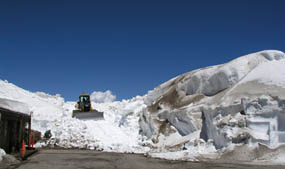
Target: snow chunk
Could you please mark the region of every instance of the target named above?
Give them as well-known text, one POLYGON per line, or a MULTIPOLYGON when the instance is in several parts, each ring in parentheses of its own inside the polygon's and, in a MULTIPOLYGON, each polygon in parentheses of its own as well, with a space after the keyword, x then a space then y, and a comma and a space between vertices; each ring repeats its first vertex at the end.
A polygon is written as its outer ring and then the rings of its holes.
POLYGON ((94 91, 90 96, 91 101, 98 103, 106 103, 113 102, 116 98, 116 96, 112 94, 113 93, 109 90, 108 90, 104 92, 100 92, 100 91, 98 92, 94 91))
POLYGON ((30 114, 30 111, 27 105, 24 103, 13 100, 8 99, 0 98, 0 107, 13 111, 18 112, 25 114, 30 114))
POLYGON ((285 57, 283 52, 275 50, 267 50, 259 52, 259 53, 267 59, 271 61, 273 60, 277 60, 284 59, 284 57, 285 57))
POLYGON ((3 159, 3 156, 7 155, 6 154, 4 150, 0 148, 0 163, 3 159))
POLYGON ((152 157, 157 158, 172 160, 177 160, 196 161, 208 161, 209 159, 214 160, 218 159, 219 157, 219 155, 213 144, 210 142, 205 142, 202 140, 197 140, 195 141, 197 145, 186 145, 186 150, 184 150, 173 152, 151 152, 147 154, 152 157))

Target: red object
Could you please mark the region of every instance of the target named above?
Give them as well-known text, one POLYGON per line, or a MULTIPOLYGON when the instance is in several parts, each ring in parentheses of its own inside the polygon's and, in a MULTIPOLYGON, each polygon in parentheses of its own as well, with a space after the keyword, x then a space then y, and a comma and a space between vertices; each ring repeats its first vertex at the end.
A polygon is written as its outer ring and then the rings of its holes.
POLYGON ((24 159, 26 149, 24 139, 22 142, 22 146, 20 152, 21 150, 21 158, 24 159))
POLYGON ((21 150, 25 151, 26 149, 24 139, 22 142, 22 146, 21 150))

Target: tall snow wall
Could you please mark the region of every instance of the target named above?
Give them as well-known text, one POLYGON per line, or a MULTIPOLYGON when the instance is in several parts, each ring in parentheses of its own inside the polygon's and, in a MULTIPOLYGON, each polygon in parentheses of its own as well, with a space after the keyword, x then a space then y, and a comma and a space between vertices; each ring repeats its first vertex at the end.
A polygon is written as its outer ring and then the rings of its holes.
POLYGON ((196 70, 176 77, 154 89, 147 94, 144 102, 149 106, 141 112, 140 122, 141 134, 145 135, 149 138, 156 139, 160 134, 167 135, 167 133, 161 133, 162 124, 167 123, 174 127, 181 136, 185 136, 197 131, 201 131, 200 137, 205 140, 213 139, 216 148, 221 148, 226 146, 230 143, 247 143, 250 141, 259 141, 270 145, 274 144, 274 140, 279 143, 283 138, 283 125, 279 124, 284 118, 283 108, 279 103, 274 97, 279 97, 280 94, 285 93, 284 87, 279 87, 278 90, 271 84, 262 83, 254 79, 244 83, 241 82, 254 70, 262 64, 272 62, 278 62, 283 64, 285 56, 283 52, 270 50, 271 51, 263 51, 240 57, 228 63, 196 70), (264 96, 268 98, 268 103, 277 102, 273 107, 266 104, 259 107, 252 112, 253 108, 246 108, 260 99, 264 96), (270 120, 272 121, 268 128, 273 128, 267 132, 267 136, 259 133, 258 128, 262 128, 270 120), (269 117, 259 124, 255 121, 263 116, 269 117), (265 86, 267 90, 263 90, 265 86), (274 138, 278 135, 278 139, 274 138))

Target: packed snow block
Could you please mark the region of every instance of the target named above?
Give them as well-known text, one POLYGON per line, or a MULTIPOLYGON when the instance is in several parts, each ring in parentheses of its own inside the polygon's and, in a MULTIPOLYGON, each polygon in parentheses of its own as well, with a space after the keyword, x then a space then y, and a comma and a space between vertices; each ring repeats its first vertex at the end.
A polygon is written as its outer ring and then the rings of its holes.
POLYGON ((236 69, 229 67, 223 66, 225 67, 217 66, 215 67, 211 67, 207 68, 204 70, 199 71, 192 76, 184 85, 186 85, 186 87, 181 86, 181 88, 187 89, 186 90, 186 95, 191 95, 201 93, 207 96, 212 96, 228 88, 234 84, 237 83, 240 78, 238 74, 236 69))
POLYGON ((252 142, 257 142, 262 143, 271 147, 274 147, 280 144, 285 143, 285 123, 284 125, 285 117, 285 113, 284 100, 283 100, 276 96, 262 96, 255 100, 247 101, 246 107, 248 128, 251 130, 252 136, 252 142))
POLYGON ((119 127, 126 125, 127 127, 128 122, 128 118, 127 120, 128 116, 134 115, 133 114, 135 113, 131 111, 132 112, 128 112, 122 115, 121 119, 119 121, 119 127))
POLYGON ((227 143, 226 137, 224 135, 213 123, 213 120, 212 111, 208 110, 202 110, 202 130, 201 128, 200 138, 205 139, 203 140, 207 141, 210 139, 212 139, 214 142, 214 146, 215 144, 216 149, 220 149, 224 147, 226 147, 227 143))
POLYGON ((185 136, 189 134, 194 132, 194 131, 198 130, 192 122, 192 120, 188 115, 187 110, 178 110, 171 112, 165 111, 157 115, 160 120, 167 120, 172 126, 176 128, 180 135, 185 136))
POLYGON ((198 92, 201 83, 201 79, 197 76, 193 75, 190 80, 187 81, 183 84, 179 83, 182 84, 179 86, 183 89, 186 89, 186 95, 192 95, 199 92, 199 90, 198 92))
POLYGON ((285 120, 285 110, 282 110, 278 115, 278 131, 280 131, 285 132, 285 122, 284 124, 285 120))
POLYGON ((249 120, 248 124, 248 128, 252 130, 254 134, 253 135, 251 141, 252 142, 257 143, 255 142, 261 143, 265 145, 270 145, 270 127, 271 126, 270 122, 266 121, 254 122, 250 122, 249 120))
MULTIPOLYGON (((279 107, 284 109, 285 107, 285 100, 280 99, 278 96, 271 96, 273 100, 274 99, 276 102, 277 100, 278 106, 279 107)), ((268 102, 268 99, 267 100, 268 102)))
POLYGON ((215 112, 215 115, 214 116, 218 114, 221 114, 223 116, 230 115, 228 114, 233 115, 234 115, 238 113, 243 111, 244 109, 244 108, 243 104, 239 103, 235 104, 230 104, 232 105, 218 107, 215 112))
POLYGON ((285 54, 283 52, 279 51, 275 51, 271 50, 272 51, 268 50, 270 51, 264 51, 260 52, 260 55, 264 56, 265 58, 271 61, 274 60, 279 60, 285 58, 285 54))
POLYGON ((208 68, 209 70, 207 70, 201 71, 195 74, 185 83, 186 87, 180 84, 180 88, 182 89, 186 89, 186 95, 191 95, 201 93, 207 96, 212 96, 228 88, 234 84, 237 83, 240 78, 238 75, 237 70, 229 68, 220 69, 216 70, 217 69, 213 70, 213 74, 211 70, 214 68, 208 68))
POLYGON ((230 76, 238 76, 233 74, 235 73, 228 75, 227 73, 223 71, 219 71, 210 77, 205 86, 203 92, 206 96, 212 96, 228 88, 232 85, 229 79, 230 76))
POLYGON ((139 131, 141 135, 143 135, 147 137, 147 138, 151 138, 154 133, 154 129, 153 122, 151 117, 150 112, 147 111, 147 109, 144 109, 141 114, 140 117, 139 121, 140 131, 139 131))

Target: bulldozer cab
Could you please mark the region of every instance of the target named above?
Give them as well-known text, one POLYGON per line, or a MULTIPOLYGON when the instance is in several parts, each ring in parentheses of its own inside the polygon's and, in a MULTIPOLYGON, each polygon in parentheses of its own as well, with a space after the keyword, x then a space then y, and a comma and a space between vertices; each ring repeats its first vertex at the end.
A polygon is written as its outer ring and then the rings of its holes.
POLYGON ((102 112, 100 112, 94 109, 92 109, 90 98, 90 95, 86 94, 81 94, 77 103, 75 106, 76 110, 73 110, 72 117, 84 120, 93 119, 93 120, 100 119, 104 119, 104 113, 102 112))
POLYGON ((82 112, 87 112, 91 111, 92 107, 91 109, 90 97, 89 95, 83 94, 79 96, 79 101, 77 102, 79 110, 82 112))
POLYGON ((80 95, 79 98, 79 102, 90 102, 90 96, 88 95, 80 95))

